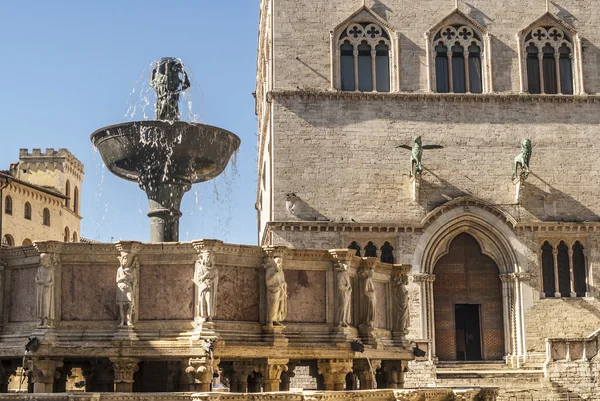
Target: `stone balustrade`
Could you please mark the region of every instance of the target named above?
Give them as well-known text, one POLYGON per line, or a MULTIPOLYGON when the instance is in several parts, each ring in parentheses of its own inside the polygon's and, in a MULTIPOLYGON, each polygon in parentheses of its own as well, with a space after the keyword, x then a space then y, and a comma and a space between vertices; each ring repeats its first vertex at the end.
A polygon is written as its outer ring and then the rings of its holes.
POLYGON ((548 338, 546 341, 546 356, 547 354, 546 364, 551 362, 562 361, 570 362, 571 361, 587 361, 598 354, 600 342, 600 329, 585 337, 577 338, 548 338))

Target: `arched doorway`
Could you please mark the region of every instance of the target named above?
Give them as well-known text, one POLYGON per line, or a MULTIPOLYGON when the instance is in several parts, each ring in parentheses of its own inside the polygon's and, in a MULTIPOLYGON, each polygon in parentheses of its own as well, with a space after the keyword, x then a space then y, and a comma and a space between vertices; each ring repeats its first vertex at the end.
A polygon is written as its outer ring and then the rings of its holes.
POLYGON ((505 354, 503 316, 502 284, 500 280, 498 266, 491 258, 483 254, 477 241, 470 235, 463 232, 455 237, 450 244, 448 253, 440 258, 434 267, 435 280, 433 284, 434 303, 435 339, 436 355, 440 361, 475 360, 501 360, 505 354))

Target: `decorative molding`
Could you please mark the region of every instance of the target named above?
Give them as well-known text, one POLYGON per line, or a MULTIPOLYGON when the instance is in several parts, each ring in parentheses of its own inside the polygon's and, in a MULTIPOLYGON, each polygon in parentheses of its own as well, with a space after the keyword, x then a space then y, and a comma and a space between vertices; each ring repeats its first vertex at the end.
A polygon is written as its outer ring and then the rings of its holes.
POLYGON ((309 89, 301 89, 297 90, 283 90, 271 91, 267 94, 269 101, 282 99, 333 100, 364 101, 404 101, 457 102, 502 103, 551 103, 596 104, 600 103, 600 95, 567 95, 559 94, 555 95, 545 94, 511 93, 490 93, 476 94, 466 93, 462 94, 452 93, 402 92, 351 92, 309 89))

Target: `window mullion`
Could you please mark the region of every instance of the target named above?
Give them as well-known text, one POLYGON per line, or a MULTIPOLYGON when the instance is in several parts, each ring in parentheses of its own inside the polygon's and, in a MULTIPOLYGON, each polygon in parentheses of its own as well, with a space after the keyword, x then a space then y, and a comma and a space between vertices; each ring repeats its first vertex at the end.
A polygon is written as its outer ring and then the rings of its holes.
POLYGON ((376 75, 376 51, 375 46, 372 46, 371 51, 371 58, 372 78, 372 89, 375 93, 377 91, 377 87, 376 84, 377 80, 376 75))
POLYGON ((558 264, 558 249, 553 247, 552 251, 553 255, 554 269, 555 289, 555 291, 554 296, 558 298, 559 297, 561 296, 559 288, 558 264))
POLYGON ((561 84, 561 76, 559 58, 560 60, 560 54, 559 52, 555 50, 554 56, 555 60, 556 75, 557 87, 557 93, 560 94, 562 93, 561 84))
POLYGON ((449 46, 448 49, 447 53, 448 63, 449 86, 449 92, 452 93, 454 92, 453 81, 453 72, 452 59, 453 55, 451 50, 451 46, 449 46))
POLYGON ((353 51, 354 63, 354 73, 355 91, 359 91, 359 81, 358 62, 358 54, 359 54, 357 45, 356 44, 353 51))
POLYGON ((469 54, 468 47, 465 46, 464 56, 465 68, 465 81, 466 93, 470 93, 471 92, 470 83, 469 62, 469 54))
POLYGON ((538 58, 539 62, 538 62, 540 81, 540 92, 541 94, 545 94, 544 76, 543 71, 543 55, 542 46, 540 46, 540 49, 538 53, 538 58))
POLYGON ((576 297, 577 295, 575 291, 574 282, 574 274, 573 255, 573 251, 572 246, 569 246, 568 251, 569 260, 570 280, 570 296, 572 297, 576 297))

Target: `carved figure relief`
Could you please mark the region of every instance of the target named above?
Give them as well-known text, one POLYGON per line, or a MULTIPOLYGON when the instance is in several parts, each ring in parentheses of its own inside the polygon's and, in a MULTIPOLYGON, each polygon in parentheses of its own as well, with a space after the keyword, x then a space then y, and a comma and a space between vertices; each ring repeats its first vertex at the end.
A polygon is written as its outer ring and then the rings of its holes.
POLYGON ((364 324, 370 327, 373 327, 375 319, 376 301, 376 296, 375 287, 373 282, 374 268, 368 268, 362 273, 365 275, 364 292, 366 299, 366 311, 364 320, 364 324))
POLYGON ((214 259, 214 252, 211 250, 202 250, 195 264, 194 282, 197 288, 197 292, 198 296, 196 308, 196 317, 200 318, 202 322, 210 322, 214 317, 216 309, 216 299, 218 280, 218 271, 214 259))
POLYGON ((54 303, 55 295, 55 269, 58 264, 58 258, 48 253, 40 253, 40 265, 38 268, 35 279, 36 287, 36 313, 39 320, 39 327, 47 328, 54 327, 55 315, 55 307, 54 303))
POLYGON ((348 264, 340 262, 337 268, 337 280, 338 304, 337 317, 338 325, 342 327, 348 327, 350 324, 351 317, 350 313, 352 293, 351 279, 348 272, 348 264))
POLYGON ((116 281, 117 285, 116 300, 117 305, 119 306, 120 322, 119 326, 126 326, 133 327, 133 317, 135 308, 137 283, 137 272, 139 265, 137 259, 137 257, 126 252, 122 252, 119 257, 120 265, 117 271, 116 281))
POLYGON ((283 270, 283 261, 281 257, 275 257, 273 258, 268 258, 266 262, 263 265, 265 269, 265 276, 267 292, 267 324, 271 326, 276 325, 281 326, 283 321, 287 315, 287 286, 283 270))
POLYGON ((393 329, 404 334, 408 334, 408 328, 410 324, 409 303, 408 290, 407 286, 408 282, 408 277, 405 275, 399 275, 394 277, 393 276, 395 311, 395 316, 393 329))

